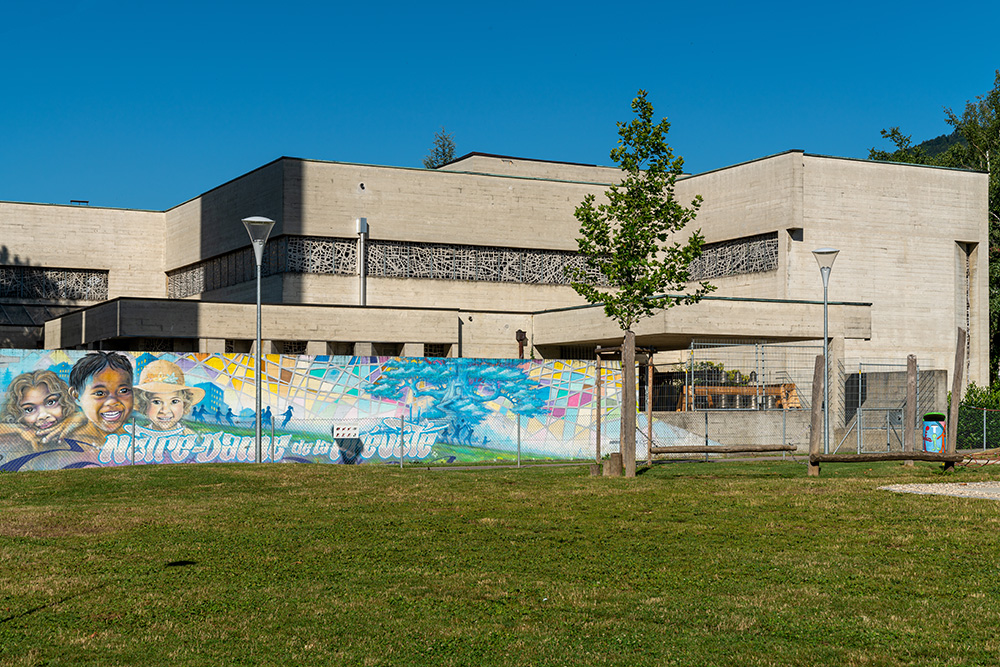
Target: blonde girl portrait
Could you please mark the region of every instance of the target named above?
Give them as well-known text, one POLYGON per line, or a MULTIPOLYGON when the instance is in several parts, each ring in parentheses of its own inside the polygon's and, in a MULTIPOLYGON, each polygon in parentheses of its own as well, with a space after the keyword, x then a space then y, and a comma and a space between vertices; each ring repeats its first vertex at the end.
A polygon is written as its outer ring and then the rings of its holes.
POLYGON ((185 435, 194 433, 180 422, 204 396, 205 392, 202 388, 186 386, 183 372, 176 364, 162 359, 147 364, 140 375, 140 381, 135 387, 136 393, 135 398, 136 410, 148 420, 148 427, 157 431, 175 431, 179 429, 185 435))

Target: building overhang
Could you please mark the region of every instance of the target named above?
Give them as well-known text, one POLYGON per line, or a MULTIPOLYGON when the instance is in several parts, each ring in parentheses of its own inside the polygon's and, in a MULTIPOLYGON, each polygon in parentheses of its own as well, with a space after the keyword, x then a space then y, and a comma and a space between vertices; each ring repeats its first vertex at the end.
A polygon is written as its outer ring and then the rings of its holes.
MULTIPOLYGON (((823 301, 813 301, 723 297, 706 297, 696 304, 665 309, 633 325, 637 345, 663 350, 685 349, 696 339, 790 341, 823 339, 823 301)), ((618 324, 606 316, 600 304, 539 312, 533 316, 534 344, 540 346, 619 345, 623 336, 618 324)), ((870 339, 872 303, 836 302, 829 304, 829 336, 851 339, 870 339)))
MULTIPOLYGON (((128 338, 251 339, 256 337, 256 304, 123 297, 77 310, 45 323, 45 347, 50 349, 71 348, 91 345, 101 341, 128 338)), ((264 338, 271 340, 369 341, 455 343, 458 339, 458 310, 390 307, 262 304, 261 321, 264 338)))

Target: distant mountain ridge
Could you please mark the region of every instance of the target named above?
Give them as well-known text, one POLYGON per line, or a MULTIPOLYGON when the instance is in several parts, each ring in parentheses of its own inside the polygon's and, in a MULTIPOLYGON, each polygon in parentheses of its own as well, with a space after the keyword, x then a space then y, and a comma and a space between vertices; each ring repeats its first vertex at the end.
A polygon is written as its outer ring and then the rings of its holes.
POLYGON ((927 140, 920 143, 914 148, 921 148, 930 156, 937 156, 943 153, 956 144, 965 143, 957 130, 949 134, 944 134, 932 139, 927 140))

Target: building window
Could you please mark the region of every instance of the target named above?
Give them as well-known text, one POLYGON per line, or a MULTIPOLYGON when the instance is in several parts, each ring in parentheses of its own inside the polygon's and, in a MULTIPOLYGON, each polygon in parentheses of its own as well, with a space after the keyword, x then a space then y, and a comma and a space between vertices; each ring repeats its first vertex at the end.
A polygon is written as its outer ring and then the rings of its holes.
POLYGON ((448 357, 451 345, 449 344, 424 344, 424 356, 431 358, 443 358, 448 357))
POLYGON ((292 356, 305 355, 307 347, 307 341, 274 341, 274 345, 275 351, 279 354, 292 356))
POLYGON ((559 358, 570 360, 594 360, 596 357, 596 346, 563 345, 559 347, 559 358))
POLYGON ((254 340, 238 339, 225 339, 225 354, 249 354, 252 350, 254 340))

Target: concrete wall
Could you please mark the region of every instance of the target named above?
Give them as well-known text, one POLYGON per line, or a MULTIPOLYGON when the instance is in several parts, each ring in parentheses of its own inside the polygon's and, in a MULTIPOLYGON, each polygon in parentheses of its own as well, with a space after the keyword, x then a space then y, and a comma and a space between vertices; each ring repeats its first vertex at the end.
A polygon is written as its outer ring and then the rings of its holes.
MULTIPOLYGON (((710 445, 719 444, 731 446, 790 444, 796 446, 799 453, 807 453, 809 444, 810 414, 808 410, 727 410, 723 411, 653 412, 655 446, 670 446, 690 444, 704 444, 707 416, 707 429, 710 445), (656 428, 658 422, 682 429, 688 433, 677 433, 669 429, 656 428)), ((695 458, 704 455, 690 454, 655 455, 654 458, 695 458)), ((636 444, 641 456, 645 451, 645 438, 640 438, 636 444)), ((644 418, 639 430, 644 433, 644 418)))
POLYGON ((438 171, 462 172, 534 178, 598 183, 608 185, 622 181, 622 171, 617 167, 604 167, 600 166, 546 161, 504 156, 471 153, 454 162, 439 168, 438 171))
POLYGON ((128 296, 166 296, 166 279, 162 269, 164 256, 164 214, 159 212, 79 206, 64 206, 0 202, 0 229, 3 233, 0 243, 0 265, 77 269, 109 270, 109 297, 128 296))
POLYGON ((275 220, 276 224, 271 236, 281 235, 285 216, 283 207, 285 171, 296 167, 294 160, 279 159, 224 184, 166 211, 166 252, 161 264, 165 272, 250 245, 249 237, 241 221, 244 217, 265 216, 275 220))
POLYGON ((301 219, 296 225, 291 215, 286 219, 285 233, 355 238, 355 221, 359 216, 368 218, 371 239, 568 250, 575 250, 578 224, 572 213, 586 194, 603 192, 605 186, 566 182, 446 172, 442 171, 303 161, 301 183, 286 181, 286 192, 301 190, 301 219))
POLYGON ((788 291, 790 298, 822 299, 822 283, 812 250, 826 245, 841 249, 830 276, 829 299, 872 302, 872 332, 870 341, 846 341, 845 358, 904 359, 908 353, 917 355, 921 367, 953 370, 957 327, 968 326, 972 345, 968 379, 984 385, 988 380, 987 228, 987 182, 985 174, 952 170, 807 156, 803 156, 805 240, 788 253, 788 291), (955 241, 979 243, 973 262, 970 322, 966 322, 965 256, 955 241))

